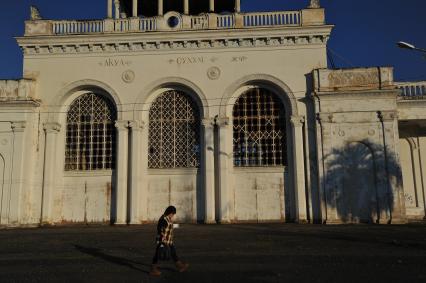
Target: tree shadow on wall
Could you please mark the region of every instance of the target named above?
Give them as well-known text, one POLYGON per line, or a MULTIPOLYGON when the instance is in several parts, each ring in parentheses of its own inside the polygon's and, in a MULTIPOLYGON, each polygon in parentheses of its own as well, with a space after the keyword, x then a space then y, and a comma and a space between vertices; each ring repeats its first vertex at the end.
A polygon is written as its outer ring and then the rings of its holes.
POLYGON ((348 143, 341 148, 331 150, 329 154, 325 155, 324 162, 324 176, 321 182, 323 190, 323 194, 322 199, 325 200, 325 207, 327 222, 338 221, 346 223, 390 223, 392 220, 392 215, 394 211, 394 200, 397 196, 395 194, 402 185, 402 177, 399 163, 394 153, 383 145, 376 144, 366 140, 355 142, 348 143))

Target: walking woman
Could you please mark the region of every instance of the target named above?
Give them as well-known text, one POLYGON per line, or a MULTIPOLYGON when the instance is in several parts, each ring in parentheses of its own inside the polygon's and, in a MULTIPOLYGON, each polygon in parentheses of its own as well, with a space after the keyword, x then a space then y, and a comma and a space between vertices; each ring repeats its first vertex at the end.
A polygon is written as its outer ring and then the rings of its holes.
POLYGON ((176 214, 176 208, 173 206, 169 206, 164 213, 160 218, 157 225, 157 244, 156 251, 153 258, 151 270, 150 275, 155 276, 160 276, 161 273, 158 267, 158 262, 160 259, 163 260, 167 259, 169 254, 175 263, 176 267, 179 272, 183 272, 186 271, 189 265, 180 261, 177 255, 175 247, 173 241, 173 219, 176 214))

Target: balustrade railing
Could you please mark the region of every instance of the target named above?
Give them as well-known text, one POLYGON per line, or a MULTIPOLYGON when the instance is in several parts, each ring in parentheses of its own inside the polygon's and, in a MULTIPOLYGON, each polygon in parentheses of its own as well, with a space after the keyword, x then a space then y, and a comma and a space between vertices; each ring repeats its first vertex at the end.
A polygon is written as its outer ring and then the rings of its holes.
MULTIPOLYGON (((269 12, 253 13, 237 14, 215 15, 217 19, 209 24, 209 15, 194 16, 190 16, 190 26, 183 26, 182 29, 192 29, 196 30, 209 29, 219 29, 246 28, 262 27, 281 26, 301 26, 301 11, 293 11, 285 12, 269 12)), ((91 20, 52 21, 53 30, 53 34, 57 35, 76 34, 98 33, 119 32, 137 32, 154 31, 158 30, 158 22, 160 18, 155 17, 151 18, 143 18, 137 19, 133 18, 119 19, 91 20)))
POLYGON ((141 20, 140 18, 140 22, 139 29, 141 31, 153 31, 157 30, 157 23, 155 18, 142 18, 141 20))
POLYGON ((254 13, 244 14, 243 19, 244 27, 249 27, 270 26, 283 26, 290 25, 299 26, 301 23, 301 15, 300 11, 291 11, 287 12, 274 12, 254 13))
POLYGON ((402 82, 396 83, 397 87, 402 90, 401 96, 405 99, 425 99, 426 97, 426 81, 422 81, 418 82, 402 82))
POLYGON ((235 16, 233 15, 219 15, 217 18, 217 28, 223 29, 226 28, 233 28, 235 25, 235 16))
POLYGON ((104 21, 102 20, 91 20, 89 21, 54 21, 53 24, 53 33, 56 34, 71 34, 92 33, 100 33, 104 31, 104 21))

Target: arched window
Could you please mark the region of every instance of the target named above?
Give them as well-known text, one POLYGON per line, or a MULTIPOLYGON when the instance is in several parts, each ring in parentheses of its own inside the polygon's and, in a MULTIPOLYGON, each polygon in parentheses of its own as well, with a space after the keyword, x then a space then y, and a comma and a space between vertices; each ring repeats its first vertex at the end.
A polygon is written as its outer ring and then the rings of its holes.
POLYGON ((254 88, 249 90, 239 97, 234 106, 233 111, 233 142, 234 166, 238 167, 261 166, 283 166, 287 165, 286 152, 286 126, 284 106, 277 96, 268 90, 261 88, 254 88))
POLYGON ((166 168, 195 168, 199 167, 200 161, 200 118, 197 106, 191 98, 181 91, 171 90, 164 93, 153 102, 149 112, 149 143, 148 164, 149 168, 157 169, 166 168))
POLYGON ((97 94, 91 92, 82 95, 75 100, 71 105, 67 114, 66 138, 65 159, 65 171, 79 170, 83 171, 113 169, 114 165, 115 141, 115 133, 114 122, 116 119, 116 113, 115 108, 110 101, 97 94))

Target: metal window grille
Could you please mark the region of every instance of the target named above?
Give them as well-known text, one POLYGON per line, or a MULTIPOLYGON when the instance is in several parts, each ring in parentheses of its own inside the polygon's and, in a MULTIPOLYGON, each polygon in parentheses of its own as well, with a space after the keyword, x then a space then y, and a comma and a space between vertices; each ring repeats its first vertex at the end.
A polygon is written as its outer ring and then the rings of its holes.
POLYGON ((182 92, 174 90, 164 93, 154 101, 150 109, 149 116, 149 143, 148 164, 149 168, 157 169, 168 168, 198 168, 200 163, 200 118, 197 106, 192 99, 182 92))
POLYGON ((106 98, 94 93, 86 93, 77 98, 72 104, 67 114, 66 140, 65 161, 65 171, 79 170, 83 171, 113 169, 114 167, 115 143, 115 133, 114 122, 116 119, 116 114, 115 107, 106 98))
POLYGON ((287 165, 286 154, 286 126, 284 105, 276 96, 276 95, 265 89, 259 88, 254 88, 243 94, 237 101, 233 108, 233 144, 234 166, 239 167, 262 166, 283 166, 287 165))

